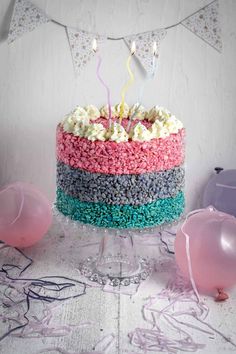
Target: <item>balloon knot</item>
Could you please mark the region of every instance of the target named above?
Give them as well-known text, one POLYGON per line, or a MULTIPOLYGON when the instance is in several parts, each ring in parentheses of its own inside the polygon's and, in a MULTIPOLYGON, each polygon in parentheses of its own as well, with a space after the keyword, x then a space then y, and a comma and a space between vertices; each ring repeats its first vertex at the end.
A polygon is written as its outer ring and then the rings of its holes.
POLYGON ((229 295, 228 294, 224 292, 222 288, 219 288, 218 290, 217 288, 218 294, 215 298, 215 301, 218 302, 226 301, 229 297, 229 295))

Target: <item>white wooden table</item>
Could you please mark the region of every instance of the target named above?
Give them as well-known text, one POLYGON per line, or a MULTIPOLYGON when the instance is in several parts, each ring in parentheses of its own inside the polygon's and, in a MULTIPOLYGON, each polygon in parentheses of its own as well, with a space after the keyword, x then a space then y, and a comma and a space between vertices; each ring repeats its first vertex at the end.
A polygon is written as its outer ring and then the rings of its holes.
MULTIPOLYGON (((134 353, 139 354, 148 352, 131 344, 129 334, 137 328, 144 328, 151 329, 152 325, 143 319, 142 306, 147 303, 147 298, 158 294, 166 285, 171 276, 171 271, 175 264, 174 257, 160 250, 160 241, 152 238, 149 245, 144 246, 139 242, 136 246, 139 253, 146 254, 156 259, 156 270, 149 279, 141 284, 137 292, 132 295, 117 294, 105 291, 97 286, 86 287, 86 294, 74 299, 61 302, 57 301, 44 306, 51 309, 52 317, 48 326, 55 331, 59 327, 70 329, 67 334, 54 337, 46 336, 42 333, 36 338, 25 337, 23 332, 22 337, 8 336, 0 342, 0 353, 8 354, 66 353, 105 353, 109 354, 134 353), (110 342, 110 346, 106 350, 106 344, 110 342)), ((73 232, 65 237, 58 225, 54 225, 46 237, 35 246, 24 251, 35 262, 21 275, 27 278, 37 278, 48 275, 63 276, 75 279, 82 279, 77 269, 79 261, 86 253, 97 253, 98 245, 92 245, 88 247, 81 246, 77 232, 73 232)), ((231 290, 229 301, 222 303, 216 303, 211 297, 202 297, 203 301, 207 304, 210 310, 206 322, 229 337, 232 341, 236 342, 236 310, 235 306, 236 292, 231 290)), ((225 340, 218 333, 206 334, 184 325, 181 328, 188 332, 196 343, 204 344, 204 348, 198 350, 202 353, 230 353, 236 351, 236 347, 225 340)), ((176 336, 180 338, 184 335, 179 332, 172 333, 161 316, 156 316, 158 325, 167 337, 176 336)), ((31 306, 28 316, 31 322, 35 315, 40 316, 43 307, 41 301, 31 301, 31 306)), ((161 309, 168 305, 168 299, 158 299, 154 309, 161 309)), ((185 316, 186 322, 194 324, 206 330, 210 329, 198 322, 193 323, 191 317, 185 316)), ((6 329, 6 323, 0 322, 0 334, 2 335, 6 329)), ((193 304, 183 303, 181 309, 187 309, 193 304)), ((3 288, 1 287, 1 300, 4 301, 3 288)), ((9 250, 8 257, 11 262, 12 250, 9 250)), ((151 311, 145 315, 152 316, 151 311)), ((1 311, 5 310, 2 305, 1 311)), ((160 353, 155 350, 151 352, 160 353)))

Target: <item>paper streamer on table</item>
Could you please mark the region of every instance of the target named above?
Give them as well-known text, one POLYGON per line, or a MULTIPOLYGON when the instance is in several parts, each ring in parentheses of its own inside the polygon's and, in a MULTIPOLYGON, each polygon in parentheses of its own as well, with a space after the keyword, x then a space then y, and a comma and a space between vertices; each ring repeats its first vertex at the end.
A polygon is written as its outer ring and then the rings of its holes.
POLYGON ((181 24, 200 38, 221 53, 222 49, 221 30, 219 20, 219 4, 218 0, 216 0, 205 7, 201 9, 181 22, 181 24))
POLYGON ((32 31, 41 25, 52 20, 48 17, 47 17, 45 13, 38 8, 29 1, 27 0, 16 0, 15 3, 10 25, 10 29, 8 35, 8 44, 13 42, 21 36, 26 33, 32 31))
POLYGON ((98 49, 100 44, 104 42, 107 38, 104 36, 100 36, 96 34, 90 33, 82 30, 78 30, 73 28, 68 27, 66 28, 70 46, 75 72, 78 74, 80 74, 85 65, 88 63, 95 54, 95 53, 92 49, 92 43, 93 39, 96 39, 98 44, 98 49))
POLYGON ((157 46, 157 56, 159 56, 160 45, 161 41, 165 38, 166 34, 166 30, 164 29, 159 29, 157 30, 151 31, 124 37, 124 40, 128 47, 130 48, 133 41, 135 41, 136 45, 136 50, 134 55, 135 55, 140 62, 146 72, 150 75, 153 71, 153 43, 156 42, 157 46))

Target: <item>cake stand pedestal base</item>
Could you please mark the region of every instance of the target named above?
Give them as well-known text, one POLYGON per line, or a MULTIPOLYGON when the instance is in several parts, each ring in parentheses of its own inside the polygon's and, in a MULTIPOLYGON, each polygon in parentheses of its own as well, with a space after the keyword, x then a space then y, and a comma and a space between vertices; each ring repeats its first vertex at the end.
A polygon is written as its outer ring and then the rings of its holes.
POLYGON ((108 283, 113 286, 124 285, 126 286, 132 283, 138 284, 149 276, 152 270, 152 262, 144 258, 136 256, 135 246, 132 236, 127 234, 124 230, 114 230, 113 233, 108 233, 104 235, 100 243, 99 252, 97 257, 89 257, 81 263, 79 267, 81 274, 91 280, 104 285, 108 283))

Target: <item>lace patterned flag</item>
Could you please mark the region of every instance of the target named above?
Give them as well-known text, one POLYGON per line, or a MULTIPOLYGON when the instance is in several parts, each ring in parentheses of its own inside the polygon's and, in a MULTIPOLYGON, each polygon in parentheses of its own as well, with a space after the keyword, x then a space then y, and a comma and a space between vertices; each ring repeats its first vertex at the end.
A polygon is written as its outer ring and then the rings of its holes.
POLYGON ((159 54, 160 46, 160 42, 165 38, 166 34, 166 30, 164 29, 159 29, 152 31, 138 34, 124 37, 125 42, 128 46, 130 48, 133 41, 135 41, 136 47, 135 55, 147 73, 149 75, 153 73, 153 45, 155 41, 157 46, 156 51, 156 55, 158 58, 159 54))
POLYGON ((77 74, 80 74, 85 65, 88 63, 95 54, 95 53, 92 48, 92 43, 95 38, 97 41, 98 46, 108 38, 101 36, 81 30, 79 30, 67 27, 68 28, 66 28, 70 46, 72 58, 73 59, 74 69, 77 74))
POLYGON ((8 44, 14 41, 25 33, 32 31, 39 26, 52 20, 46 16, 43 12, 30 2, 27 0, 15 0, 14 8, 9 31, 8 36, 8 44))
POLYGON ((218 51, 220 52, 222 51, 221 30, 219 20, 219 4, 218 0, 214 1, 194 14, 189 16, 188 18, 181 22, 181 24, 192 32, 210 45, 218 51))

